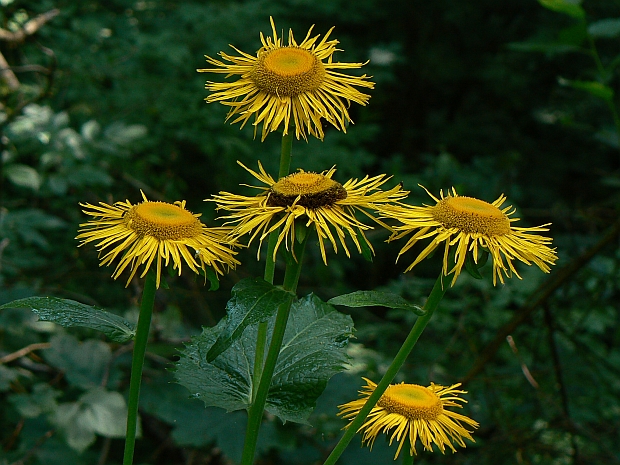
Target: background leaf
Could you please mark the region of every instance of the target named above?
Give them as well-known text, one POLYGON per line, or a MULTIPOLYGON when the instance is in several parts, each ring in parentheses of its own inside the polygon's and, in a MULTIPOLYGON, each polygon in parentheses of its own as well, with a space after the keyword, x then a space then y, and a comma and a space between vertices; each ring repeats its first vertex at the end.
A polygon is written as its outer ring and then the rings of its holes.
POLYGON ((585 12, 580 5, 581 1, 579 0, 538 0, 540 4, 544 7, 549 9, 553 11, 564 13, 575 18, 580 18, 580 19, 585 17, 585 12))
POLYGON ((102 332, 115 342, 126 342, 134 338, 135 332, 135 327, 132 323, 117 315, 95 307, 86 305, 72 300, 52 297, 30 297, 3 304, 0 308, 31 308, 33 312, 37 314, 42 321, 52 321, 65 327, 72 327, 77 326, 90 328, 102 332))
POLYGON ((597 38, 614 38, 620 35, 620 18, 606 18, 589 24, 587 30, 590 35, 597 38))
POLYGON ((59 334, 51 338, 51 347, 44 352, 44 357, 47 362, 61 370, 69 382, 84 389, 91 389, 101 384, 108 370, 112 355, 110 347, 103 341, 91 339, 81 342, 73 336, 68 334, 59 334))

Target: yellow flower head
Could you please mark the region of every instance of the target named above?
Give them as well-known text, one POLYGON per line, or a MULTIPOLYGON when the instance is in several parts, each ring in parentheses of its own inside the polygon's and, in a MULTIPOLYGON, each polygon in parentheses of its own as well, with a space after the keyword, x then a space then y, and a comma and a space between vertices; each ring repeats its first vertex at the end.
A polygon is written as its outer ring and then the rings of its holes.
POLYGON ((263 124, 261 140, 265 139, 268 133, 277 130, 283 123, 284 133, 288 133, 291 123, 295 128, 296 137, 307 139, 307 133, 320 139, 324 137, 321 121, 322 118, 344 132, 347 124, 351 121, 347 110, 351 100, 364 106, 370 97, 358 91, 354 86, 373 89, 374 85, 365 74, 359 77, 346 75, 336 70, 360 68, 365 63, 341 63, 332 61, 338 40, 327 40, 333 28, 319 42, 319 35, 311 37, 312 26, 302 42, 298 44, 289 29, 288 45, 284 45, 284 39, 278 37, 274 22, 270 17, 273 36, 265 38, 261 32, 262 45, 255 57, 230 46, 242 56, 232 56, 222 52, 218 53, 227 63, 206 56, 207 62, 216 68, 197 69, 198 72, 208 72, 224 74, 228 77, 238 75, 239 79, 233 82, 207 82, 206 89, 214 92, 205 99, 209 103, 218 101, 231 107, 227 120, 236 116, 232 123, 241 122, 242 128, 254 114, 255 135, 259 125, 263 124))
POLYGON ((99 206, 87 204, 80 204, 85 208, 84 213, 96 218, 81 225, 80 234, 75 238, 81 241, 80 246, 93 241, 100 241, 95 245, 101 254, 104 250, 109 249, 102 259, 99 266, 108 265, 118 256, 123 254, 112 276, 116 280, 128 266, 131 272, 127 284, 133 279, 140 265, 144 265, 144 269, 140 277, 144 277, 156 258, 156 286, 160 285, 162 259, 166 267, 172 259, 173 268, 180 274, 183 260, 195 274, 209 266, 217 273, 223 274, 223 265, 228 268, 234 268, 239 262, 232 256, 237 253, 231 249, 232 243, 229 238, 230 228, 208 228, 198 219, 201 214, 194 214, 185 209, 185 201, 178 201, 173 204, 156 201, 149 201, 142 192, 144 202, 134 205, 128 201, 115 203, 111 205, 100 202, 99 206))
POLYGON ((273 257, 284 240, 288 250, 295 239, 295 220, 300 219, 307 227, 314 226, 317 232, 322 258, 326 265, 327 261, 324 240, 329 240, 336 253, 338 248, 336 236, 346 253, 350 257, 345 241, 347 235, 352 239, 358 251, 362 252, 361 240, 372 251, 372 247, 362 231, 373 228, 356 219, 355 212, 360 211, 382 226, 391 229, 365 210, 375 210, 379 205, 399 200, 405 197, 409 193, 398 186, 386 191, 378 188, 391 178, 382 175, 371 177, 366 176, 361 180, 353 179, 341 184, 332 179, 336 170, 332 167, 328 172, 317 173, 300 170, 277 181, 267 174, 259 161, 259 173, 239 164, 268 187, 255 187, 264 191, 256 196, 244 196, 223 192, 212 197, 218 208, 232 213, 221 218, 235 225, 232 235, 239 236, 251 233, 250 243, 258 236, 260 245, 271 232, 281 228, 273 257))
MULTIPOLYGON (((400 442, 394 458, 398 457, 408 437, 411 455, 417 454, 415 442, 419 439, 425 450, 433 451, 433 442, 443 454, 447 445, 455 453, 454 442, 462 447, 466 447, 463 438, 475 442, 464 424, 474 428, 478 428, 478 423, 470 418, 447 409, 451 407, 463 407, 456 402, 467 403, 457 395, 467 392, 455 389, 461 385, 457 384, 448 387, 432 384, 426 388, 419 385, 403 383, 389 386, 383 394, 358 431, 363 434, 362 441, 372 447, 377 436, 382 432, 388 434, 391 429, 390 446, 395 438, 400 442)), ((377 385, 368 379, 364 378, 367 384, 359 392, 361 398, 339 406, 340 412, 337 414, 345 419, 354 419, 365 404, 368 398, 374 391, 377 385)))
POLYGON ((550 270, 549 264, 553 264, 558 259, 555 250, 547 246, 553 239, 532 233, 547 231, 548 224, 528 228, 512 226, 519 218, 510 218, 516 210, 511 206, 501 208, 507 197, 502 195, 492 203, 465 196, 459 196, 454 189, 445 196, 441 190, 440 200, 426 190, 437 204, 429 206, 388 206, 381 211, 383 215, 399 220, 402 224, 393 228, 396 232, 390 240, 401 238, 415 232, 399 253, 399 257, 420 240, 431 238, 430 244, 425 248, 405 271, 409 271, 437 248, 440 244, 444 242, 443 275, 454 273, 452 286, 460 274, 468 253, 472 254, 473 259, 477 264, 479 247, 489 252, 493 262, 493 282, 495 286, 498 278, 504 284, 504 275, 509 278, 513 273, 520 278, 512 261, 516 259, 528 265, 534 263, 547 274, 550 270), (450 247, 455 247, 454 266, 448 264, 450 247))

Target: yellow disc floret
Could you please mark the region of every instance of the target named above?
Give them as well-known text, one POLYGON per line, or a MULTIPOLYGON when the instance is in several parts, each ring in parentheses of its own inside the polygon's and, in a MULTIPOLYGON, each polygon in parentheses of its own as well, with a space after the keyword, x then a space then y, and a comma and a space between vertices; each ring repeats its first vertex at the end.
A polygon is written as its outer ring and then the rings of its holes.
POLYGON ((284 47, 274 50, 270 50, 260 53, 256 63, 251 73, 251 77, 257 88, 268 93, 284 97, 291 97, 314 91, 320 87, 325 77, 325 68, 315 54, 308 50, 297 47, 284 47))
POLYGON ((195 237, 201 235, 203 227, 197 216, 175 204, 160 202, 147 201, 134 206, 125 213, 125 220, 130 228, 134 230, 140 236, 150 236, 160 240, 181 240, 195 237))
MULTIPOLYGON (((427 387, 414 384, 401 383, 388 386, 377 403, 371 410, 363 424, 357 431, 362 433, 362 442, 372 447, 376 438, 383 433, 390 435, 389 442, 390 446, 395 440, 399 443, 394 458, 396 459, 403 447, 407 444, 411 455, 416 454, 416 442, 420 442, 426 450, 431 451, 435 445, 443 454, 447 448, 456 451, 455 444, 465 448, 464 438, 475 442, 468 427, 477 428, 479 423, 464 415, 454 412, 452 408, 460 408, 466 401, 458 396, 466 392, 458 389, 460 385, 442 386, 432 383, 427 387)), ((338 415, 350 421, 348 428, 364 406, 377 387, 376 383, 364 378, 367 383, 360 391, 360 398, 339 406, 340 411, 338 415)))
POLYGON ((312 209, 332 205, 339 200, 347 199, 347 191, 341 184, 322 174, 307 172, 300 170, 299 172, 286 176, 271 186, 268 205, 285 207, 295 204, 312 209))
POLYGON ((427 388, 419 385, 409 384, 399 384, 389 386, 379 401, 377 405, 385 409, 386 411, 399 414, 409 419, 436 420, 443 412, 441 400, 434 392, 427 388))
POLYGON ((495 236, 509 234, 511 231, 509 218, 497 207, 484 201, 469 197, 460 196, 456 197, 446 197, 439 201, 432 209, 432 214, 435 220, 442 224, 446 229, 457 229, 465 233, 476 234, 485 234, 491 236, 495 236))

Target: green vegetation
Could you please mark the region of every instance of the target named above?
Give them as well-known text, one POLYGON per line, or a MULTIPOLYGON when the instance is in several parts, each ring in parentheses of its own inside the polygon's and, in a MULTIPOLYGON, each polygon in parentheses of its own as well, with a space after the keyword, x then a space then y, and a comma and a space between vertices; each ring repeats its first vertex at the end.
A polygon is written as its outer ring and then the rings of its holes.
MULTIPOLYGON (((269 15, 285 33, 292 27, 299 41, 312 23, 316 34, 325 34, 333 25, 342 50, 335 60, 368 63, 363 70, 375 84, 368 106, 350 105, 352 121, 345 134, 326 124, 324 140, 294 141, 291 170, 324 171, 336 164, 338 181, 386 173, 392 177, 385 190, 402 182, 412 206, 431 203, 421 184, 435 195, 454 186, 459 194, 492 202, 504 193, 516 208, 521 227, 552 223, 549 233, 559 258, 549 275, 518 263, 520 277, 493 288, 490 263, 462 275, 446 295, 395 380, 424 385, 463 383, 466 414, 481 424, 466 447, 445 455, 418 450, 416 464, 620 464, 620 342, 620 85, 620 3, 598 0, 381 2, 377 0, 111 1, 0 0, 0 52, 10 68, 0 64, 0 305, 24 299, 0 309, 0 465, 122 464, 132 348, 144 280, 110 279, 114 267, 100 267, 95 247, 77 247, 78 225, 87 221, 79 203, 141 202, 141 189, 150 200, 181 200, 209 226, 215 226, 215 204, 202 201, 221 191, 254 195, 256 182, 236 161, 255 170, 259 158, 268 173, 277 174, 282 137, 275 132, 262 143, 250 126, 224 124, 227 108, 206 102, 205 81, 220 77, 195 72, 231 44, 251 54, 260 47, 259 33, 270 34, 269 15), (61 306, 56 299, 70 299, 74 304, 61 306)), ((275 313, 275 305, 287 305, 300 316, 283 336, 285 346, 293 337, 326 349, 316 357, 317 374, 278 366, 270 395, 255 451, 260 464, 322 464, 338 441, 346 422, 337 416, 337 406, 355 399, 365 377, 378 382, 420 314, 441 266, 443 248, 404 275, 414 252, 395 259, 404 242, 386 243, 390 233, 379 228, 365 232, 376 253, 329 254, 329 267, 310 238, 296 293, 302 297, 291 304, 290 292, 255 280, 265 269, 256 259, 257 240, 235 256, 244 264, 215 281, 187 272, 161 273, 166 282, 157 293, 143 373, 134 464, 156 465, 241 463, 249 397, 256 393, 250 368, 236 365, 243 356, 257 355, 245 346, 275 313), (232 372, 243 398, 210 403, 204 398, 221 394, 216 383, 207 391, 192 369, 217 357, 232 370, 210 366, 198 376, 226 383, 232 372), (244 286, 261 298, 269 294, 272 308, 228 299, 244 286), (317 321, 320 335, 309 330, 309 315, 317 321), (230 316, 235 304, 245 313, 230 316), (347 356, 351 367, 339 371, 347 356)), ((338 462, 344 465, 392 463, 396 446, 379 436, 370 452, 357 436, 338 462)), ((304 358, 307 351, 286 346, 286 356, 304 358)), ((285 277, 284 259, 275 265, 276 283, 285 277)))

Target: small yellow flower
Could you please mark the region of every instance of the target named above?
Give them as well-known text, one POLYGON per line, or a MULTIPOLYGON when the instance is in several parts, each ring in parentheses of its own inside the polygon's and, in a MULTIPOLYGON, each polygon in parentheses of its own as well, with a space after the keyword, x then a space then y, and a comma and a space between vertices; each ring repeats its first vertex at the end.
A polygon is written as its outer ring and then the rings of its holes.
POLYGON ((160 286, 162 260, 166 267, 172 259, 173 268, 181 275, 182 260, 186 263, 194 273, 199 273, 198 269, 205 271, 206 266, 211 267, 217 274, 223 274, 223 265, 228 268, 234 268, 239 262, 232 256, 237 253, 231 249, 233 244, 229 238, 230 228, 208 228, 198 219, 201 214, 194 214, 185 209, 185 201, 178 201, 173 204, 157 201, 149 201, 142 192, 144 201, 133 206, 128 200, 110 205, 100 202, 99 206, 87 204, 80 204, 85 208, 84 213, 96 218, 81 225, 80 234, 75 238, 81 241, 80 246, 93 241, 99 241, 96 246, 100 253, 110 248, 101 260, 100 266, 109 265, 117 256, 122 255, 112 277, 116 280, 128 266, 131 272, 127 284, 133 279, 140 265, 144 265, 144 269, 140 277, 144 277, 156 258, 156 287, 160 286))
POLYGON ((319 36, 311 37, 312 26, 302 42, 298 44, 289 29, 288 45, 284 45, 284 39, 278 37, 273 19, 270 18, 273 36, 265 38, 261 32, 262 45, 255 57, 230 46, 242 56, 232 56, 222 52, 218 53, 227 63, 206 56, 207 62, 216 68, 197 69, 198 72, 208 72, 224 74, 228 77, 238 75, 239 79, 233 82, 207 82, 206 89, 214 92, 205 99, 209 103, 218 101, 231 107, 227 120, 236 116, 232 123, 241 122, 242 128, 254 114, 255 135, 259 125, 263 124, 261 140, 283 125, 285 135, 289 130, 289 126, 294 125, 296 137, 307 139, 307 133, 320 139, 324 137, 321 118, 345 132, 347 123, 351 122, 347 109, 352 101, 365 106, 370 96, 359 92, 354 86, 373 89, 374 85, 365 74, 359 77, 346 75, 336 70, 360 68, 364 63, 347 63, 333 62, 333 55, 337 50, 338 40, 327 40, 333 28, 318 42, 319 36))
POLYGON ((377 206, 404 198, 409 193, 398 186, 384 192, 378 188, 390 179, 384 175, 365 177, 361 180, 351 179, 343 185, 333 180, 334 168, 322 173, 307 172, 300 170, 277 181, 267 174, 259 161, 259 173, 239 164, 268 187, 253 187, 263 190, 261 194, 254 196, 245 196, 223 192, 212 197, 218 208, 232 213, 221 218, 228 220, 228 224, 235 224, 232 235, 239 236, 251 233, 250 243, 259 235, 259 251, 263 241, 271 232, 281 228, 273 257, 274 261, 278 248, 284 240, 288 250, 295 239, 295 220, 300 219, 307 227, 314 226, 317 232, 323 262, 327 264, 325 245, 325 239, 329 240, 336 253, 338 248, 336 236, 349 258, 350 254, 344 239, 348 236, 352 239, 358 251, 362 252, 361 240, 373 251, 363 231, 373 228, 356 219, 355 212, 359 211, 387 229, 392 230, 366 210, 375 210, 377 206))
POLYGON ((415 232, 399 253, 399 257, 420 240, 431 238, 431 243, 425 248, 405 271, 409 271, 417 264, 434 251, 440 244, 444 242, 443 275, 454 273, 453 286, 461 271, 468 253, 472 253, 473 260, 477 263, 478 257, 478 248, 488 250, 493 260, 493 283, 495 286, 498 279, 504 284, 504 275, 511 278, 512 272, 521 279, 513 264, 514 258, 528 265, 535 264, 546 274, 551 270, 548 264, 553 264, 558 259, 555 250, 547 246, 553 239, 532 233, 547 231, 548 224, 528 228, 512 226, 520 218, 509 218, 517 211, 511 206, 501 208, 506 199, 503 194, 491 204, 478 199, 458 195, 454 188, 445 196, 441 190, 439 200, 424 188, 437 204, 429 206, 388 206, 382 209, 382 215, 399 220, 402 224, 393 228, 397 232, 390 240, 398 239, 415 232), (455 246, 454 267, 448 264, 449 251, 455 246))
MULTIPOLYGON (((384 431, 387 435, 391 429, 390 446, 395 439, 400 442, 394 458, 398 457, 408 437, 411 455, 417 454, 415 442, 419 439, 425 450, 433 451, 433 442, 444 454, 446 446, 455 452, 454 442, 462 447, 466 447, 463 438, 475 442, 470 433, 463 424, 478 428, 478 423, 466 416, 450 411, 448 407, 463 407, 456 402, 467 403, 457 395, 467 392, 455 389, 461 385, 457 384, 448 387, 432 384, 428 387, 402 383, 389 386, 383 394, 358 431, 363 434, 362 441, 372 447, 377 436, 384 431)), ((368 398, 374 391, 377 385, 368 379, 364 378, 367 384, 359 392, 361 398, 339 406, 340 412, 337 414, 345 419, 354 419, 365 404, 368 398)))

